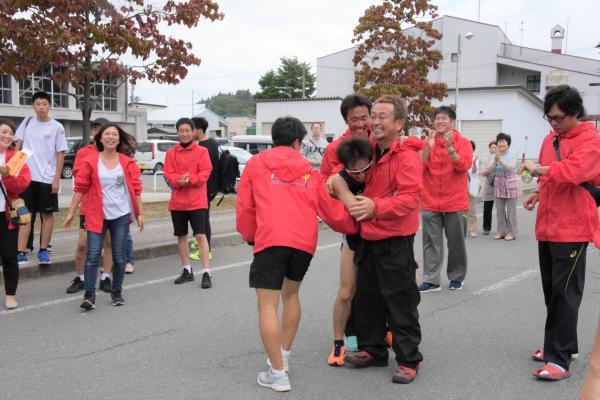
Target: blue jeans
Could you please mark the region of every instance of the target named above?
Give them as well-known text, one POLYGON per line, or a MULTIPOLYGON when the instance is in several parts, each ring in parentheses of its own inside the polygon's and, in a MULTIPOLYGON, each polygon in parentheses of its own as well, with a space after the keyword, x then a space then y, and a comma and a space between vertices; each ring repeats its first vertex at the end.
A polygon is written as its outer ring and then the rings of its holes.
POLYGON ((127 235, 129 231, 130 213, 123 216, 112 220, 104 220, 102 234, 87 231, 87 251, 84 274, 85 292, 91 294, 95 293, 95 288, 97 276, 97 268, 99 264, 106 232, 110 230, 112 247, 113 267, 112 273, 113 277, 112 284, 112 292, 121 292, 124 277, 125 257, 127 241, 127 235))
POLYGON ((133 249, 133 243, 131 235, 129 229, 127 235, 126 254, 126 263, 129 263, 133 265, 135 264, 135 261, 133 249))

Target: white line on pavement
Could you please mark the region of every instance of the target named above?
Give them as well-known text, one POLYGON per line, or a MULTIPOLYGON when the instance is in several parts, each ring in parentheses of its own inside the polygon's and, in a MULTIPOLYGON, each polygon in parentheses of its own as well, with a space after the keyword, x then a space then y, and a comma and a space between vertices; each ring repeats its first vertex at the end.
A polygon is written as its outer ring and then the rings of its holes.
POLYGON ((473 293, 474 296, 480 296, 495 293, 505 288, 516 284, 524 280, 537 275, 538 274, 538 270, 532 268, 514 276, 508 278, 492 285, 478 290, 473 293))

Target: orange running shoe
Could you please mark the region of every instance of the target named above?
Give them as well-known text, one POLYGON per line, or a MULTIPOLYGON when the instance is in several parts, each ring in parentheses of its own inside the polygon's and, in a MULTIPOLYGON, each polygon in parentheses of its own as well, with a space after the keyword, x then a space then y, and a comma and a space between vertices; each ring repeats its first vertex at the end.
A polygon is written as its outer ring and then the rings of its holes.
POLYGON ((345 350, 344 346, 340 346, 339 349, 339 353, 338 351, 336 355, 336 346, 334 346, 334 347, 328 358, 328 364, 331 366, 341 366, 344 364, 345 356, 345 350))
POLYGON ((388 348, 392 348, 392 343, 393 337, 391 331, 387 331, 386 338, 385 336, 385 341, 388 347, 388 348))

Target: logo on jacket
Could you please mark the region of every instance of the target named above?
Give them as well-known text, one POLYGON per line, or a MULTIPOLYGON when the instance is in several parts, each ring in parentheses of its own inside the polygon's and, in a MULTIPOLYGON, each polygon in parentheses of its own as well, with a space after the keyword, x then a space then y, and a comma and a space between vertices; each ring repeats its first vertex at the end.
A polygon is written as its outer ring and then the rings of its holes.
POLYGON ((577 250, 576 252, 575 250, 570 253, 570 258, 573 258, 577 256, 577 250))
POLYGON ((312 174, 307 174, 298 179, 294 181, 285 181, 281 179, 274 174, 272 172, 271 177, 271 183, 275 185, 285 185, 297 187, 302 187, 307 188, 308 186, 308 180, 310 179, 311 175, 312 174))

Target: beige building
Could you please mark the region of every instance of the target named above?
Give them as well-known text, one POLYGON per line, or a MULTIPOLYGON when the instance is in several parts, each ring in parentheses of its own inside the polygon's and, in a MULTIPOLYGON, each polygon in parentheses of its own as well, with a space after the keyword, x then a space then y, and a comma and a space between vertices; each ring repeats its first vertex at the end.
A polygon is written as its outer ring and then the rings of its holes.
POLYGON ((229 137, 240 135, 252 134, 256 134, 256 117, 249 115, 242 115, 238 116, 229 116, 225 117, 226 122, 227 121, 229 129, 229 137))

